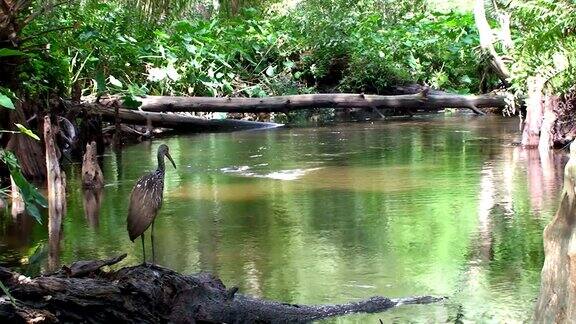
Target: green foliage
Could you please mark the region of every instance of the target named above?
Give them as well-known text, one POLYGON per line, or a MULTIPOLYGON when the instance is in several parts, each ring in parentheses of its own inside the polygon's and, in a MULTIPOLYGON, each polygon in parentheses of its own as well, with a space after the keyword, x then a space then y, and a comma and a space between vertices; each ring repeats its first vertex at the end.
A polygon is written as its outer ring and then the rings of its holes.
POLYGON ((15 109, 15 107, 11 99, 6 95, 2 93, 0 93, 0 107, 6 108, 9 109, 15 109))
MULTIPOLYGON (((268 95, 307 93, 318 87, 338 91, 382 92, 387 86, 408 83, 428 83, 435 87, 466 92, 476 92, 483 75, 479 67, 483 61, 475 50, 478 37, 470 14, 428 12, 424 1, 394 3, 387 1, 334 1, 328 6, 324 1, 306 1, 284 14, 272 10, 264 17, 262 11, 242 6, 235 15, 225 14, 207 19, 191 12, 192 8, 183 1, 178 2, 184 13, 178 14, 162 7, 163 1, 142 8, 128 0, 106 2, 86 1, 59 7, 25 30, 32 36, 43 30, 64 26, 75 26, 59 34, 47 34, 34 40, 35 44, 49 44, 47 51, 30 55, 29 64, 20 73, 28 92, 39 94, 49 90, 48 83, 68 94, 73 84, 78 83, 86 94, 120 93, 134 107, 138 106, 137 97, 142 94, 262 97, 268 95), (147 20, 153 12, 160 12, 160 20, 147 20)), ((263 10, 264 2, 249 2, 263 10)))
POLYGON ((514 17, 517 17, 513 30, 517 30, 516 39, 516 46, 513 53, 514 63, 512 67, 514 86, 517 91, 521 93, 525 91, 526 79, 537 74, 545 76, 552 91, 563 92, 574 86, 576 82, 576 2, 565 0, 558 1, 536 0, 527 1, 513 1, 510 7, 514 17))
POLYGON ((10 302, 13 306, 16 306, 16 301, 12 295, 11 294, 7 287, 1 282, 0 283, 0 290, 9 298, 10 302))
POLYGON ((279 22, 250 16, 251 12, 247 12, 244 19, 179 21, 174 24, 171 33, 157 32, 155 42, 155 54, 148 63, 148 80, 151 91, 161 93, 216 96, 231 95, 241 95, 257 97, 274 94, 273 82, 286 78, 288 82, 294 78, 293 71, 296 65, 290 58, 291 50, 287 47, 291 37, 285 32, 278 30, 279 22))
POLYGON ((34 133, 34 132, 22 125, 18 123, 15 123, 15 126, 19 129, 20 133, 21 133, 30 137, 38 141, 41 139, 34 133))
POLYGON ((4 150, 0 150, 0 161, 6 165, 15 184, 19 188, 24 201, 26 210, 37 222, 41 223, 42 221, 40 212, 38 206, 45 207, 49 206, 46 200, 38 191, 38 190, 27 181, 22 174, 20 166, 16 157, 12 152, 4 150))
MULTIPOLYGON (((439 13, 427 11, 420 12, 409 6, 387 10, 385 15, 375 8, 378 1, 363 1, 359 2, 337 1, 334 5, 329 7, 319 2, 316 6, 308 5, 292 16, 293 28, 301 32, 296 38, 300 40, 302 49, 306 54, 302 61, 308 65, 308 73, 317 80, 333 79, 340 89, 346 91, 362 91, 379 92, 387 86, 408 83, 428 83, 434 87, 465 92, 476 92, 483 76, 481 69, 482 60, 474 48, 478 45, 478 37, 472 14, 450 13, 439 13)), ((388 8, 389 3, 384 2, 379 5, 388 8)))
POLYGON ((19 56, 24 55, 24 53, 20 51, 8 48, 0 48, 0 57, 6 57, 15 56, 19 56))

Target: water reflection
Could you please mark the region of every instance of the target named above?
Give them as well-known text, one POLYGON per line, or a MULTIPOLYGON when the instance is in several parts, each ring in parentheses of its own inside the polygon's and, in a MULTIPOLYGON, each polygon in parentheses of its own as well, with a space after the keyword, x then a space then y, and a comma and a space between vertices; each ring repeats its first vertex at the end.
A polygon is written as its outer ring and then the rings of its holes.
POLYGON ((87 222, 92 229, 97 229, 99 225, 100 210, 102 201, 103 190, 101 187, 96 189, 83 189, 83 200, 84 214, 87 222))
POLYGON ((60 243, 62 238, 62 234, 61 227, 60 227, 53 224, 49 225, 48 248, 48 255, 47 268, 48 272, 52 272, 57 270, 60 267, 61 249, 60 243))
MULTIPOLYGON (((158 262, 182 272, 213 271, 226 283, 239 286, 242 292, 292 303, 315 303, 338 302, 380 294, 393 297, 420 294, 449 295, 451 300, 441 305, 401 308, 385 314, 353 316, 340 321, 426 321, 439 322, 458 319, 465 321, 522 321, 530 313, 538 288, 538 276, 542 263, 541 232, 556 205, 563 154, 554 154, 545 160, 510 144, 517 139, 517 121, 492 118, 449 117, 394 122, 347 124, 323 128, 283 129, 255 132, 182 136, 166 140, 179 169, 166 175, 164 206, 156 222, 158 262)), ((97 224, 91 220, 88 199, 78 191, 79 181, 70 176, 69 206, 60 245, 62 262, 92 258, 103 258, 126 252, 129 256, 125 264, 139 263, 141 247, 128 240, 125 221, 129 194, 135 180, 156 166, 155 152, 161 141, 126 148, 122 155, 105 156, 103 167, 106 183, 97 224)), ((25 245, 30 246, 44 238, 38 230, 25 245)))

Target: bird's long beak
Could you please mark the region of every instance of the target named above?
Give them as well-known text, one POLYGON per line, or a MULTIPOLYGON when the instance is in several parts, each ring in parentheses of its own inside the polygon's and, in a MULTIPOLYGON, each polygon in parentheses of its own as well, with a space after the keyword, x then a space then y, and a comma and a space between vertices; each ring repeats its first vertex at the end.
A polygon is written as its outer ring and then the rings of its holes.
POLYGON ((176 169, 176 167, 175 163, 172 158, 170 154, 168 153, 166 153, 166 157, 168 157, 168 158, 171 162, 175 169, 176 169))

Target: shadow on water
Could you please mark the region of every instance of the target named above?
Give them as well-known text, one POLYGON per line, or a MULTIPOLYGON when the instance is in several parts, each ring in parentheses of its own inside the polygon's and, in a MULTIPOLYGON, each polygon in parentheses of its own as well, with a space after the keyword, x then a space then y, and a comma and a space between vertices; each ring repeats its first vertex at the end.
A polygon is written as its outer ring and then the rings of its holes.
MULTIPOLYGON (((539 275, 543 260, 541 233, 557 205, 566 155, 562 151, 545 156, 510 145, 518 138, 517 120, 492 117, 453 116, 378 123, 341 124, 317 128, 276 129, 258 132, 180 136, 165 140, 179 169, 166 174, 164 204, 156 223, 157 255, 160 264, 182 272, 210 271, 220 276, 225 283, 239 286, 242 292, 292 303, 335 303, 376 295, 395 297, 426 294, 446 295, 452 298, 443 304, 400 308, 382 314, 349 316, 337 322, 472 321, 514 322, 528 320, 538 291, 539 275)), ((58 253, 62 263, 83 259, 103 258, 128 252, 127 264, 137 264, 141 258, 141 245, 130 242, 126 233, 126 216, 130 191, 137 178, 156 167, 156 150, 161 141, 154 141, 126 148, 121 154, 106 155, 103 164, 106 186, 101 193, 82 192, 77 167, 68 169, 68 211, 58 240, 48 237, 45 228, 32 224, 26 235, 18 235, 18 225, 9 219, 2 220, 1 263, 24 266, 37 249, 39 242, 48 242, 50 253, 58 253)), ((45 271, 54 261, 43 264, 45 271)))

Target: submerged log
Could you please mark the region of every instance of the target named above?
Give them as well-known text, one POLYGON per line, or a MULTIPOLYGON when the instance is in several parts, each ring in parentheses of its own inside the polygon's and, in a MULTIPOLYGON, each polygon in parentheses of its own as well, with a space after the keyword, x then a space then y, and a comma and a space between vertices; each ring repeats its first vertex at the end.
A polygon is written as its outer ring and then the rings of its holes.
MULTIPOLYGON (((192 132, 239 130, 261 128, 270 128, 282 126, 281 124, 228 119, 214 120, 174 114, 148 112, 119 108, 118 113, 119 119, 122 123, 144 125, 151 125, 155 127, 161 127, 192 132)), ((87 110, 88 113, 94 115, 100 115, 109 121, 115 121, 115 109, 106 105, 94 103, 89 104, 85 103, 81 107, 87 110)))
MULTIPOLYGON (((143 103, 139 109, 151 112, 239 112, 243 113, 278 112, 286 112, 294 110, 322 108, 359 108, 436 110, 446 108, 468 108, 477 113, 481 113, 477 108, 492 107, 504 107, 506 104, 504 96, 492 95, 464 95, 442 94, 428 94, 428 89, 417 94, 385 96, 379 95, 351 94, 315 94, 282 96, 259 98, 242 98, 186 97, 150 96, 138 99, 143 103)), ((103 103, 114 102, 119 99, 104 99, 103 103)))
POLYGON ((104 272, 100 267, 113 264, 121 260, 124 256, 101 261, 81 261, 51 275, 30 279, 0 267, 0 280, 6 286, 17 301, 15 305, 7 299, 0 299, 0 322, 19 321, 52 323, 58 321, 62 322, 111 323, 162 323, 166 322, 181 323, 193 323, 197 321, 215 323, 255 323, 304 322, 361 312, 371 313, 380 312, 405 304, 427 304, 441 301, 445 298, 428 296, 390 299, 385 297, 374 297, 360 301, 337 305, 297 305, 259 299, 239 294, 236 287, 227 289, 219 279, 207 273, 192 275, 183 275, 163 267, 152 265, 143 265, 122 268, 116 271, 104 272))
POLYGON ((576 141, 570 145, 570 159, 565 167, 564 176, 564 186, 559 207, 554 217, 546 227, 543 234, 545 259, 541 274, 541 287, 533 319, 535 323, 576 323, 576 317, 576 196, 576 141))

